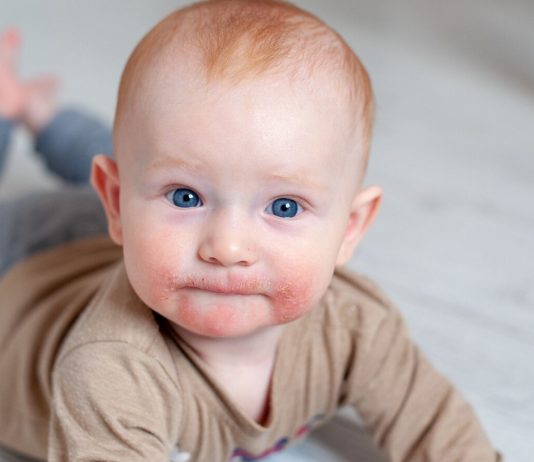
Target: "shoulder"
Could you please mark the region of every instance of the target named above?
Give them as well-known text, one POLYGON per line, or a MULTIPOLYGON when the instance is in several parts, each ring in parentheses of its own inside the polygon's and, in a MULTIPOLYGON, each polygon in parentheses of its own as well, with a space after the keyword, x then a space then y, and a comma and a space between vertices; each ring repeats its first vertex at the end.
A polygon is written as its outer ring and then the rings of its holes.
POLYGON ((116 245, 105 235, 72 241, 37 253, 16 263, 0 276, 0 293, 4 291, 9 294, 10 300, 22 303, 34 302, 66 288, 76 287, 79 282, 100 274, 104 273, 122 258, 122 249, 116 245))
POLYGON ((130 344, 119 341, 99 342, 81 344, 62 355, 55 364, 53 373, 54 393, 59 389, 69 389, 71 393, 86 394, 94 393, 105 399, 113 397, 123 401, 129 393, 143 394, 147 403, 151 401, 154 395, 163 395, 175 398, 179 396, 179 387, 177 382, 163 362, 149 351, 144 351, 130 344))
MULTIPOLYGON (((63 344, 54 364, 52 375, 53 416, 59 427, 75 428, 70 434, 75 439, 95 438, 121 446, 135 437, 139 447, 167 446, 176 439, 181 427, 184 398, 184 387, 188 387, 185 374, 179 373, 174 361, 170 344, 155 319, 153 313, 137 296, 130 285, 122 262, 114 270, 76 321, 63 344), (101 426, 103 418, 110 426, 101 426)), ((55 428, 56 444, 66 444, 61 438, 62 433, 55 428)), ((156 460, 148 455, 145 460, 156 460)))
POLYGON ((328 290, 338 293, 338 297, 344 295, 363 303, 378 305, 384 307, 390 306, 391 302, 389 298, 379 286, 372 280, 366 276, 346 268, 338 268, 334 274, 328 290))
POLYGON ((110 448, 123 452, 134 448, 137 456, 141 453, 142 460, 162 460, 161 454, 168 453, 180 431, 182 421, 183 397, 175 380, 169 375, 168 371, 154 356, 123 342, 97 342, 80 345, 62 356, 56 365, 52 377, 53 401, 51 411, 50 447, 53 453, 68 453, 74 448, 91 453, 90 460, 108 460, 110 448), (102 444, 94 448, 92 441, 98 441, 102 444), (157 451, 158 457, 153 456, 157 451))
POLYGON ((320 303, 321 307, 317 314, 323 327, 328 329, 345 330, 352 334, 373 336, 382 325, 392 319, 400 316, 397 309, 389 298, 378 285, 366 276, 347 269, 337 269, 327 290, 320 303))
POLYGON ((169 351, 169 347, 152 312, 137 296, 129 284, 124 266, 121 262, 113 270, 73 325, 61 347, 55 365, 56 369, 70 355, 91 363, 96 349, 101 362, 95 361, 95 367, 103 366, 103 362, 109 361, 113 358, 123 364, 128 363, 125 358, 130 354, 138 359, 143 359, 142 363, 146 366, 151 362, 155 367, 167 371, 174 371, 172 356, 169 351))

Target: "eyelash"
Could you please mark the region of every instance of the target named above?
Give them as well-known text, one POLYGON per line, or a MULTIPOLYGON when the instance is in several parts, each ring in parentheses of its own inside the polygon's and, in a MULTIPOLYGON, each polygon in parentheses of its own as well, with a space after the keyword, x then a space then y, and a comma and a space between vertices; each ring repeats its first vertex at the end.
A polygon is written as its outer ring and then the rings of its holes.
MULTIPOLYGON (((287 219, 294 218, 304 212, 305 208, 302 204, 300 200, 285 196, 281 196, 271 201, 265 209, 266 212, 278 218, 287 219), (275 214, 275 209, 276 207, 281 214, 288 212, 289 214, 285 216, 275 214)), ((204 205, 200 195, 192 189, 185 187, 175 187, 166 193, 165 196, 170 203, 178 208, 197 208, 204 205), (179 199, 183 200, 183 207, 175 203, 175 196, 178 191, 182 191, 182 197, 179 199), (189 205, 189 201, 191 201, 191 205, 189 205)))

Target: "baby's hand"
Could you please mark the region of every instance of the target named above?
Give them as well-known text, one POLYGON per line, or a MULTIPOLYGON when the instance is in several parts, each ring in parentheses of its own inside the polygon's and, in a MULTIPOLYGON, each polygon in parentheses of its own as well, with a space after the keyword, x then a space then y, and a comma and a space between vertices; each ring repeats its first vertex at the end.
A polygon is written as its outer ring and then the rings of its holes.
POLYGON ((21 118, 23 112, 25 96, 23 86, 18 77, 16 70, 17 61, 21 42, 21 36, 17 29, 11 28, 3 32, 0 36, 0 116, 5 118, 17 120, 21 118))

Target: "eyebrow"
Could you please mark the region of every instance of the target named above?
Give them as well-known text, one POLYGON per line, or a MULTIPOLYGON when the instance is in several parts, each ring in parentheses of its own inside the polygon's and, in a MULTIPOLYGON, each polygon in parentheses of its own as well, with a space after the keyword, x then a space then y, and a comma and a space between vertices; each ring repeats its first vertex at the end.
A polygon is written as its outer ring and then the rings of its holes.
MULTIPOLYGON (((288 183, 298 187, 303 187, 307 189, 313 189, 324 192, 330 189, 329 186, 312 179, 307 175, 301 174, 288 174, 277 172, 270 172, 263 177, 269 182, 288 183)), ((165 156, 149 164, 148 170, 152 171, 161 169, 174 168, 184 169, 193 172, 201 172, 203 167, 202 163, 193 159, 189 159, 177 158, 165 156)))
POLYGON ((267 180, 278 182, 288 183, 308 189, 313 189, 318 190, 323 192, 331 189, 326 185, 310 178, 309 176, 300 174, 294 175, 288 175, 281 173, 270 173, 266 176, 267 180))
POLYGON ((202 164, 194 159, 186 159, 170 157, 166 156, 157 160, 148 165, 148 170, 152 171, 155 170, 171 168, 178 168, 196 172, 200 171, 202 168, 202 164))

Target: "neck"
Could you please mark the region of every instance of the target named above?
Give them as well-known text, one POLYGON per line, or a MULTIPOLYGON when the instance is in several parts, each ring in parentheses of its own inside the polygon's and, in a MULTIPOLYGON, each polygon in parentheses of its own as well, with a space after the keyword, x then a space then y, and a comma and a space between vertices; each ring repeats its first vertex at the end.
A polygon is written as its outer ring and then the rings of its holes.
POLYGON ((212 368, 223 368, 260 367, 273 362, 276 355, 277 348, 285 325, 271 326, 264 327, 246 336, 225 338, 219 338, 200 336, 173 324, 174 331, 212 368))

